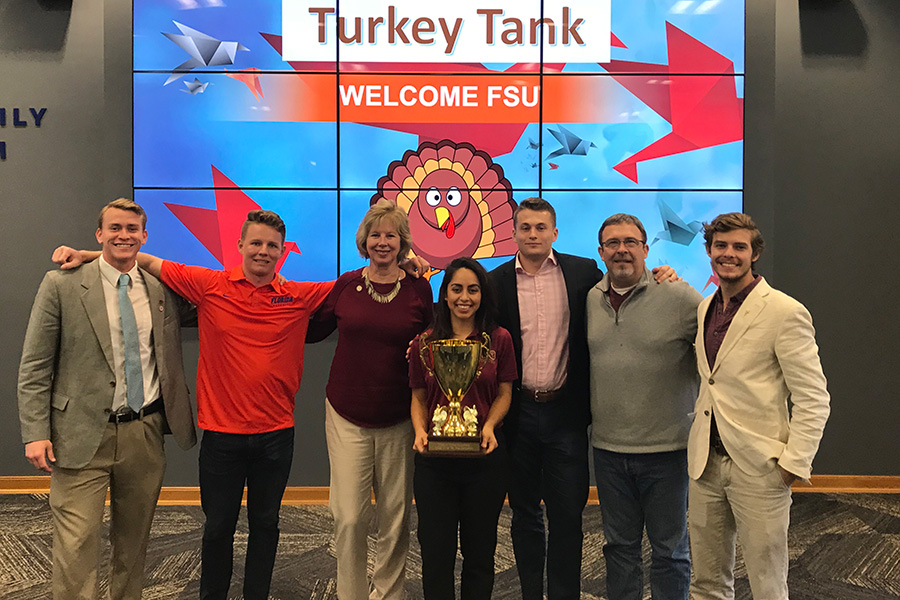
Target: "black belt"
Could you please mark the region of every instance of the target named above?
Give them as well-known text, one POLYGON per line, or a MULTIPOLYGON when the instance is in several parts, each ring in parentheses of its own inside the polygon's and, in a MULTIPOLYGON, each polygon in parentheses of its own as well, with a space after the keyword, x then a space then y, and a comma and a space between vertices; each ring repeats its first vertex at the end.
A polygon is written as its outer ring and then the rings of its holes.
POLYGON ((552 402, 557 400, 563 396, 565 387, 554 390, 533 390, 522 386, 519 391, 522 396, 535 402, 541 403, 552 402))
POLYGON ((163 410, 164 406, 163 399, 159 398, 143 408, 138 412, 128 409, 122 412, 115 412, 110 414, 109 419, 109 423, 118 423, 116 424, 126 423, 163 410))
POLYGON ((715 453, 721 456, 728 457, 729 455, 725 446, 719 434, 714 413, 711 418, 710 431, 710 447, 715 453))
POLYGON ((711 436, 710 442, 710 446, 713 451, 717 454, 721 456, 728 457, 729 455, 720 437, 712 438, 711 436))

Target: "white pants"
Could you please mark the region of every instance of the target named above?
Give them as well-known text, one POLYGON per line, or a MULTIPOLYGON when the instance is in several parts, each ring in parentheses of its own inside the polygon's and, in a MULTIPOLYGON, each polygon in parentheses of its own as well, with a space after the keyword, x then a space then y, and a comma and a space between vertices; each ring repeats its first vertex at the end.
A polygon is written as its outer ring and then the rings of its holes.
POLYGON ((787 600, 788 550, 787 538, 791 503, 791 490, 783 481, 773 459, 771 472, 763 476, 749 475, 736 466, 730 458, 718 455, 711 449, 705 470, 699 479, 689 481, 689 526, 693 573, 690 596, 692 600, 729 600, 734 598, 735 537, 740 540, 753 600, 787 600))
POLYGON ((403 597, 407 554, 409 543, 409 522, 412 498, 413 452, 414 431, 410 420, 387 428, 361 428, 339 416, 326 398, 326 436, 330 465, 330 508, 334 519, 337 562, 337 593, 340 600, 360 600, 368 597, 372 600, 398 600, 403 597), (371 500, 373 490, 375 498, 375 514, 377 526, 374 569, 371 590, 367 581, 368 531, 373 511, 371 500))

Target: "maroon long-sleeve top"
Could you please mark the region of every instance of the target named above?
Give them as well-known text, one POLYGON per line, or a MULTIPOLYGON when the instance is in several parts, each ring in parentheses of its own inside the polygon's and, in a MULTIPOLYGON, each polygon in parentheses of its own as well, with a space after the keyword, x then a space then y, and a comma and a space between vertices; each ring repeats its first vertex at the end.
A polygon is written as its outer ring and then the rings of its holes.
MULTIPOLYGON (((379 303, 369 296, 360 270, 346 272, 338 278, 332 291, 311 321, 307 341, 318 341, 337 329, 339 337, 326 390, 328 400, 339 415, 357 426, 371 428, 387 427, 409 419, 411 395, 409 385, 406 352, 410 341, 431 323, 433 309, 432 292, 429 282, 423 278, 403 277, 398 295, 387 303, 379 303)), ((393 283, 381 284, 372 282, 375 292, 387 295, 394 287, 393 283)))

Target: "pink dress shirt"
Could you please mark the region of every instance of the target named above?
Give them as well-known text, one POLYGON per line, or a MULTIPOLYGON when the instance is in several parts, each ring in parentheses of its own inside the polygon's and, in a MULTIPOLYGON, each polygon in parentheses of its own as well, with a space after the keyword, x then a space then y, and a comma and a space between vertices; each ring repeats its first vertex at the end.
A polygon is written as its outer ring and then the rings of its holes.
POLYGON ((515 263, 522 343, 522 386, 534 390, 555 390, 561 388, 566 382, 569 351, 568 344, 569 322, 570 316, 564 276, 552 252, 535 274, 528 274, 521 265, 518 254, 515 263))

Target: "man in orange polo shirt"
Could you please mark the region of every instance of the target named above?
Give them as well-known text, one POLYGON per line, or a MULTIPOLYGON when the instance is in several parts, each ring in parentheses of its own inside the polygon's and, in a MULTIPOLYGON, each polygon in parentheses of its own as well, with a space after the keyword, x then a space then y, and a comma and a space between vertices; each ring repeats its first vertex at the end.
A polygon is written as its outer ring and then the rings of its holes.
POLYGON ((330 291, 334 283, 278 282, 276 266, 284 251, 285 225, 276 213, 259 210, 249 213, 238 242, 243 264, 228 271, 218 271, 140 256, 138 261, 176 292, 198 307, 200 347, 197 380, 198 425, 203 431, 199 461, 200 500, 206 517, 203 536, 200 598, 226 599, 232 572, 233 539, 244 487, 246 482, 249 533, 244 574, 243 595, 247 600, 267 599, 279 536, 279 512, 293 457, 294 433, 294 400, 301 381, 305 338, 309 320, 330 291))
MULTIPOLYGON (((203 431, 199 461, 201 502, 206 518, 203 535, 200 598, 205 599, 226 599, 232 573, 233 537, 246 483, 249 532, 242 597, 248 600, 267 599, 279 535, 279 510, 293 458, 294 399, 300 385, 308 320, 330 291, 334 283, 280 282, 275 268, 284 251, 285 225, 275 212, 257 210, 249 213, 238 244, 243 263, 227 272, 180 264, 141 253, 137 263, 198 308, 200 348, 197 381, 198 424, 203 431)), ((60 246, 52 258, 66 268, 97 257, 95 252, 79 252, 60 246)))

